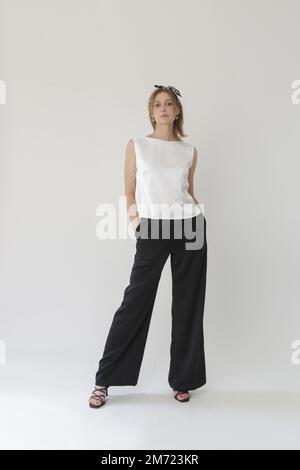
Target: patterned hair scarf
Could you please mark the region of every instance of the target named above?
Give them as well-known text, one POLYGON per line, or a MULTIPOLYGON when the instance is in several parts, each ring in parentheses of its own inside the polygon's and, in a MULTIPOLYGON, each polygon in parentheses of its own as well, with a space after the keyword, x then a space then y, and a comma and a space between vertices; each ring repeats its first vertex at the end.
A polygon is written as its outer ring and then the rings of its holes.
POLYGON ((181 97, 180 91, 173 86, 167 85, 169 86, 158 85, 154 85, 154 87, 162 89, 168 89, 172 90, 175 94, 181 97))

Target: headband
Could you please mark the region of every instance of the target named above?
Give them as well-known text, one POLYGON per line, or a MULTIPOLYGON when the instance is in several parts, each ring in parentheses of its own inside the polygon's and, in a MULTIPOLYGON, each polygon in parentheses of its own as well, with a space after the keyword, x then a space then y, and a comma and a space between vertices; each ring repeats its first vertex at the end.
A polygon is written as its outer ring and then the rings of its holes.
POLYGON ((154 85, 154 87, 164 89, 171 89, 176 95, 181 96, 180 91, 173 86, 172 86, 154 85))

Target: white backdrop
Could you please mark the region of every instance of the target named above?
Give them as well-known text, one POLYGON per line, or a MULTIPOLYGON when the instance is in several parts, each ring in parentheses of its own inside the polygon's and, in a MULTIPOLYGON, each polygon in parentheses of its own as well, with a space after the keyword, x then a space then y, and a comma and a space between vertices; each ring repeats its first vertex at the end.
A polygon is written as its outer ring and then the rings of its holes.
MULTIPOLYGON (((207 223, 208 264, 205 321, 207 380, 206 391, 291 391, 298 398, 300 366, 292 362, 292 342, 300 338, 299 301, 299 153, 300 105, 292 101, 292 82, 300 80, 299 59, 299 0, 206 0, 182 2, 175 0, 162 2, 74 0, 2 0, 0 4, 1 48, 0 78, 6 85, 6 102, 0 105, 1 139, 1 340, 5 353, 0 368, 1 386, 6 398, 17 398, 22 386, 29 400, 42 383, 47 390, 70 396, 81 385, 80 405, 75 399, 71 408, 84 407, 89 414, 87 401, 113 316, 120 304, 129 279, 135 248, 134 239, 99 240, 96 235, 97 207, 105 202, 118 208, 119 199, 124 193, 124 167, 125 148, 129 138, 152 132, 147 113, 147 101, 154 84, 170 84, 181 90, 187 140, 197 147, 199 155, 195 178, 195 195, 204 206, 207 223)), ((139 381, 150 395, 155 385, 167 394, 171 316, 171 274, 168 260, 163 272, 155 304, 139 381)), ((53 436, 44 442, 20 440, 20 445, 73 446, 64 435, 58 442, 53 436)), ((13 437, 6 433, 5 445, 13 447, 13 437)), ((175 433, 171 448, 183 444, 175 433)), ((127 445, 138 446, 141 441, 133 439, 127 445)), ((79 432, 77 443, 83 446, 79 432)))

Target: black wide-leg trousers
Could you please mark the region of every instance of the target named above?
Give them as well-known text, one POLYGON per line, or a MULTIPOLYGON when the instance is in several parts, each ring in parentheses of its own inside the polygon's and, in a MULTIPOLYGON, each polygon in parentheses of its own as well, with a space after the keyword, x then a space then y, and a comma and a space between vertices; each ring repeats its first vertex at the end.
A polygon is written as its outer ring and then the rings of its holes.
POLYGON ((206 222, 205 215, 201 214, 187 219, 154 219, 140 218, 140 224, 135 231, 136 241, 136 251, 128 285, 125 290, 122 302, 114 315, 96 375, 95 384, 107 386, 133 385, 137 384, 156 295, 163 268, 170 254, 172 278, 172 303, 171 310, 172 320, 170 354, 170 363, 168 381, 171 388, 178 390, 192 390, 203 386, 206 382, 203 324, 206 284, 207 259, 206 222))

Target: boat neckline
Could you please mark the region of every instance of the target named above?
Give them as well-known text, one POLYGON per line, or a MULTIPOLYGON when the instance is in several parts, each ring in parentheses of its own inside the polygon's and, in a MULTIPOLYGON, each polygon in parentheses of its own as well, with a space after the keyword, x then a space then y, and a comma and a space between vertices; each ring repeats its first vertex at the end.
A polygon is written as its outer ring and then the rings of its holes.
POLYGON ((171 143, 178 142, 176 143, 180 142, 184 142, 181 140, 169 140, 161 139, 153 137, 147 136, 143 136, 143 137, 148 139, 155 140, 162 142, 171 143))

